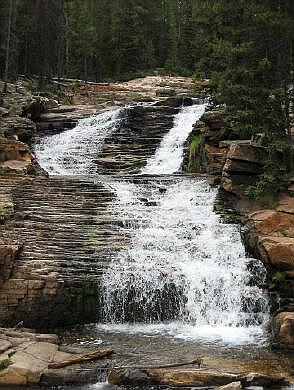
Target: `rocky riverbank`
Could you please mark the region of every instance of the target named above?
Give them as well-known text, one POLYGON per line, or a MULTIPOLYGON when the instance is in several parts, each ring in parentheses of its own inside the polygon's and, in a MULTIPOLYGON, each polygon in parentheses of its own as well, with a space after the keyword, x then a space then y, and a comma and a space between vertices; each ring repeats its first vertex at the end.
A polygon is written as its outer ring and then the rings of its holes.
POLYGON ((111 349, 97 350, 66 346, 61 344, 59 338, 56 334, 41 334, 29 329, 18 329, 0 328, 0 387, 6 385, 12 386, 44 384, 47 385, 59 385, 72 383, 79 384, 92 382, 96 382, 99 370, 107 365, 104 358, 110 356, 113 352, 111 349))
POLYGON ((223 111, 218 108, 206 112, 200 121, 196 123, 190 139, 191 144, 189 157, 185 160, 184 169, 199 173, 207 172, 209 176, 208 180, 211 185, 220 185, 220 193, 228 205, 237 212, 244 227, 243 235, 245 246, 249 253, 263 262, 268 270, 267 288, 271 297, 273 319, 272 324, 274 335, 273 346, 293 350, 294 346, 294 211, 294 177, 291 181, 288 188, 282 188, 279 194, 268 194, 260 199, 249 199, 245 194, 246 188, 250 185, 254 185, 258 180, 265 164, 267 157, 262 135, 258 135, 249 140, 236 140, 236 135, 229 131, 225 125, 223 111))

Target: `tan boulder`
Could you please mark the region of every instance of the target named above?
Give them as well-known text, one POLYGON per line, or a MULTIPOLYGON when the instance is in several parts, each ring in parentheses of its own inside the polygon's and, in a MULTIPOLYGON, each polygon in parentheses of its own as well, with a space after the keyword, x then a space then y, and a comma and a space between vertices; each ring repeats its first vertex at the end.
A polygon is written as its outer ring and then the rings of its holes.
POLYGON ((231 144, 229 149, 228 152, 227 158, 234 160, 246 161, 249 162, 263 165, 266 159, 266 151, 264 147, 253 145, 242 143, 237 143, 237 142, 231 144))
POLYGON ((58 350, 58 345, 46 342, 34 342, 29 345, 24 351, 26 353, 33 356, 35 358, 48 362, 52 362, 56 353, 58 350))
POLYGON ((223 386, 218 387, 217 389, 222 390, 240 390, 242 389, 242 385, 240 381, 236 382, 233 382, 223 386))
POLYGON ((294 312, 280 312, 274 319, 274 328, 275 338, 277 342, 281 346, 288 348, 293 350, 294 346, 294 312))
POLYGON ((284 270, 286 271, 294 269, 294 239, 289 237, 280 237, 272 236, 268 237, 262 237, 259 244, 266 255, 267 259, 271 264, 273 266, 279 270, 284 270))
POLYGON ((6 340, 0 339, 0 354, 1 354, 6 351, 10 348, 12 347, 12 343, 6 340))
POLYGON ((203 387, 210 386, 225 385, 238 380, 238 375, 227 373, 223 373, 212 371, 185 370, 178 370, 172 369, 168 370, 164 369, 154 369, 152 370, 148 370, 148 373, 151 378, 157 379, 162 384, 172 386, 199 386, 203 387))
POLYGON ((0 385, 8 385, 30 384, 39 383, 42 375, 48 368, 48 364, 53 361, 59 347, 55 344, 40 342, 28 342, 21 345, 19 349, 10 358, 10 363, 9 367, 0 372, 0 385))
POLYGON ((263 235, 273 235, 284 236, 286 235, 291 236, 292 231, 294 227, 294 215, 275 211, 276 210, 268 210, 260 210, 249 215, 249 218, 254 221, 255 228, 257 232, 263 235))
POLYGON ((31 162, 32 158, 31 157, 31 153, 28 145, 25 144, 21 142, 14 140, 9 140, 5 138, 0 138, 0 163, 5 163, 3 162, 11 160, 22 161, 27 161, 31 162))
POLYGON ((27 377, 21 374, 15 370, 11 366, 1 371, 0 372, 0 385, 10 385, 14 386, 21 385, 26 385, 27 383, 27 377))
MULTIPOLYGON (((48 362, 44 361, 39 358, 35 357, 24 351, 17 351, 11 358, 12 363, 9 368, 16 372, 20 375, 26 377, 26 383, 38 383, 40 380, 43 373, 48 367, 48 362)), ((1 384, 1 379, 0 382, 1 384)))

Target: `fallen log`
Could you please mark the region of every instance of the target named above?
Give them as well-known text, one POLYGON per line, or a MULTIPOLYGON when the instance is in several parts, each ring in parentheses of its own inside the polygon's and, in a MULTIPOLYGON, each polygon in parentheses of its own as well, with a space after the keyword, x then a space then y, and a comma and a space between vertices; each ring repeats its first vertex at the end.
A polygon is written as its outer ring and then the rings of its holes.
POLYGON ((168 364, 162 365, 142 366, 127 366, 113 367, 113 369, 157 369, 172 368, 176 368, 178 367, 192 365, 197 364, 199 369, 203 363, 203 358, 199 357, 191 361, 179 363, 168 364))
POLYGON ((49 363, 48 368, 56 369, 66 367, 71 365, 83 363, 100 359, 108 356, 112 354, 114 350, 108 349, 104 350, 99 350, 94 352, 81 355, 77 355, 64 361, 58 362, 49 363))

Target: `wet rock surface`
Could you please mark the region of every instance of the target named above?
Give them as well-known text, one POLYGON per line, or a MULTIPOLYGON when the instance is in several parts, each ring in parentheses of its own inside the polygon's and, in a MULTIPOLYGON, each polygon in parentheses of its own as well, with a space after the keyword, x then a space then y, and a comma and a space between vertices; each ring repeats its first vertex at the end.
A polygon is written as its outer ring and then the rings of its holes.
POLYGON ((120 126, 119 130, 113 133, 104 140, 103 146, 101 151, 95 162, 98 166, 98 172, 105 174, 113 174, 138 173, 141 167, 145 165, 148 158, 154 154, 160 143, 164 135, 172 128, 174 115, 178 112, 178 108, 166 106, 136 106, 129 109, 125 120, 122 126, 120 126))
POLYGON ((99 359, 112 353, 112 350, 105 350, 95 351, 87 350, 87 354, 81 354, 79 349, 74 350, 70 353, 62 352, 62 348, 58 336, 54 334, 39 334, 29 329, 20 329, 20 330, 0 328, 0 386, 6 386, 32 385, 41 383, 52 384, 76 383, 79 384, 94 381, 101 363, 97 362, 85 364, 81 361, 87 356, 96 356, 93 360, 99 359), (62 369, 52 367, 52 366, 67 365, 62 369))

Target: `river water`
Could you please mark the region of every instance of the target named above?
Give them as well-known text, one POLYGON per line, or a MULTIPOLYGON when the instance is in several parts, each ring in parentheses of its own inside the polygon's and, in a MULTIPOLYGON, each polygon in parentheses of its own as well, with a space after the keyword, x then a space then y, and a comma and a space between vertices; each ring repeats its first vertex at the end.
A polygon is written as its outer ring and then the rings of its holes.
MULTIPOLYGON (((204 364, 211 368, 220 368, 231 371, 255 370, 267 373, 288 373, 291 368, 291 359, 269 351, 267 327, 269 316, 268 298, 262 287, 266 273, 262 263, 245 255, 238 225, 225 223, 212 209, 218 191, 209 187, 205 179, 177 174, 182 164, 184 143, 192 129, 193 124, 200 118, 205 109, 205 104, 196 104, 189 107, 183 107, 174 119, 174 126, 164 138, 155 154, 142 169, 140 174, 126 177, 108 177, 106 183, 116 196, 109 212, 122 220, 121 235, 131 237, 128 247, 115 254, 103 276, 102 284, 103 296, 103 321, 66 334, 65 340, 81 345, 110 346, 117 352, 109 365, 120 365, 170 363, 190 359, 200 354, 205 357, 204 364)), ((85 175, 96 178, 95 161, 105 137, 116 130, 126 114, 125 108, 103 113, 91 118, 81 120, 75 128, 56 135, 41 138, 35 145, 35 152, 40 165, 52 175, 85 175)), ((102 382, 82 389, 99 389, 108 386, 102 382)))

